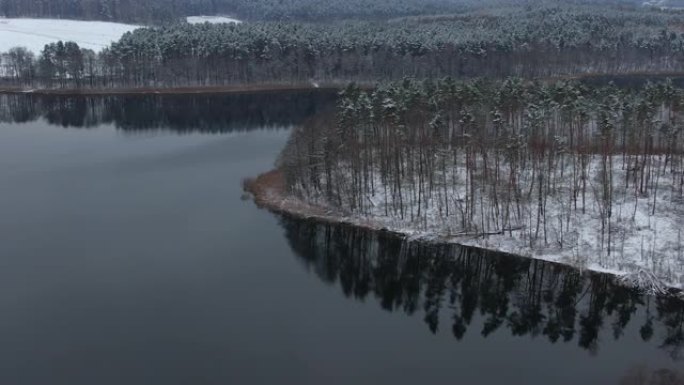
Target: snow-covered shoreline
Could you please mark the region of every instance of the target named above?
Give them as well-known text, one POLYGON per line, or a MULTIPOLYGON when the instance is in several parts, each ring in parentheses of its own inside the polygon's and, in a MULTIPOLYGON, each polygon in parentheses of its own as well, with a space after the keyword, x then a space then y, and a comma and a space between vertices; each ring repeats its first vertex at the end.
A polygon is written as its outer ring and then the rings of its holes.
MULTIPOLYGON (((260 176, 254 180, 246 183, 245 189, 252 194, 257 205, 278 212, 306 219, 312 219, 330 223, 346 224, 379 231, 388 231, 415 241, 456 244, 562 264, 579 269, 616 276, 627 285, 636 286, 647 291, 661 293, 672 290, 680 293, 684 287, 681 281, 684 277, 684 266, 678 265, 679 270, 672 275, 675 279, 664 279, 653 272, 658 269, 650 269, 646 260, 631 256, 628 262, 613 266, 604 260, 594 258, 590 255, 580 255, 577 249, 542 248, 533 250, 514 237, 516 230, 497 233, 477 234, 456 234, 447 232, 437 226, 413 226, 409 223, 381 215, 363 216, 340 212, 330 206, 316 202, 308 202, 286 193, 282 175, 276 170, 260 176)), ((663 229, 662 237, 670 243, 679 243, 678 239, 666 239, 679 232, 678 228, 663 229)), ((591 234, 592 230, 591 224, 587 224, 581 231, 585 234, 591 234)), ((637 230, 646 232, 657 231, 652 229, 639 229, 639 225, 635 224, 637 230)), ((635 220, 638 224, 644 217, 635 220)), ((578 221, 587 220, 581 217, 578 221)), ((658 242, 656 237, 653 242, 658 242)), ((376 202, 377 207, 381 206, 376 202)))

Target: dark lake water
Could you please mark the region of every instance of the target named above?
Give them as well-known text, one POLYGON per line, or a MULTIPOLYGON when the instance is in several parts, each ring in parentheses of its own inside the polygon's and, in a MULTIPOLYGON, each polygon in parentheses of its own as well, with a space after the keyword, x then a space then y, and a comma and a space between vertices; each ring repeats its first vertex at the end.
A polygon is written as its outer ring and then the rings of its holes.
POLYGON ((271 169, 293 126, 333 104, 335 95, 302 93, 221 96, 68 97, 0 96, 0 384, 138 385, 223 384, 641 384, 639 377, 671 376, 684 370, 684 303, 670 298, 645 296, 615 285, 610 276, 590 275, 547 263, 450 247, 409 244, 388 235, 279 217, 255 207, 252 202, 241 200, 241 179, 271 169))

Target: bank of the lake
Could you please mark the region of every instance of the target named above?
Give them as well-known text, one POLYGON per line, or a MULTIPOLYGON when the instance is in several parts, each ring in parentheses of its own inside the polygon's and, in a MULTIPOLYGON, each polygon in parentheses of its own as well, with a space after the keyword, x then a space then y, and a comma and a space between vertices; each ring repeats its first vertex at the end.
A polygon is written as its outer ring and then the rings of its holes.
POLYGON ((622 271, 611 269, 605 269, 592 265, 575 264, 566 259, 560 259, 544 253, 512 253, 507 250, 499 250, 482 241, 489 236, 504 235, 504 233, 455 236, 401 226, 397 226, 380 218, 366 217, 340 212, 330 208, 310 203, 288 193, 283 173, 277 168, 251 179, 243 180, 243 187, 245 191, 254 201, 257 206, 274 212, 291 216, 299 219, 312 220, 330 224, 350 225, 366 230, 386 232, 413 241, 443 244, 454 244, 509 255, 540 260, 572 267, 581 271, 587 271, 611 276, 618 280, 621 284, 651 293, 677 296, 684 299, 684 291, 681 287, 670 282, 660 280, 647 270, 639 269, 622 271))
MULTIPOLYGON (((276 92, 304 92, 319 91, 323 92, 338 91, 349 85, 345 82, 336 83, 332 82, 309 82, 307 83, 258 83, 210 86, 180 86, 158 87, 75 87, 53 88, 37 88, 17 86, 0 86, 0 94, 22 94, 76 96, 155 95, 200 95, 233 94, 267 93, 276 92)), ((372 83, 357 83, 361 89, 373 89, 372 83)))
MULTIPOLYGON (((242 94, 272 92, 314 91, 338 91, 349 85, 350 81, 324 82, 310 81, 312 82, 295 82, 269 83, 259 82, 242 84, 220 85, 188 85, 176 86, 122 87, 118 86, 106 87, 80 86, 50 87, 44 88, 12 85, 0 83, 0 94, 21 94, 81 96, 134 95, 202 95, 225 94, 242 94)), ((612 83, 624 86, 642 86, 648 82, 655 82, 670 79, 677 85, 684 85, 684 72, 665 71, 661 72, 628 72, 617 74, 603 73, 602 72, 550 77, 542 80, 549 82, 554 82, 562 80, 598 85, 612 83)), ((377 82, 360 82, 353 82, 361 89, 369 90, 376 87, 377 82)))

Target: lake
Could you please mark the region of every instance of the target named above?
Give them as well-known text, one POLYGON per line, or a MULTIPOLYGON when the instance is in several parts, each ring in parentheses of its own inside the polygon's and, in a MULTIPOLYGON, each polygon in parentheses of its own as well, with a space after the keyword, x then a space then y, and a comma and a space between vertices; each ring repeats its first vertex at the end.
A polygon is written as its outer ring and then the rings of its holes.
POLYGON ((0 94, 0 379, 1 384, 300 384, 577 384, 641 384, 639 376, 673 376, 684 367, 684 302, 672 298, 645 296, 615 284, 614 279, 538 261, 456 247, 408 243, 387 234, 297 220, 263 211, 242 197, 241 181, 272 168, 293 127, 335 104, 331 93, 284 92, 248 95, 73 97, 0 94))

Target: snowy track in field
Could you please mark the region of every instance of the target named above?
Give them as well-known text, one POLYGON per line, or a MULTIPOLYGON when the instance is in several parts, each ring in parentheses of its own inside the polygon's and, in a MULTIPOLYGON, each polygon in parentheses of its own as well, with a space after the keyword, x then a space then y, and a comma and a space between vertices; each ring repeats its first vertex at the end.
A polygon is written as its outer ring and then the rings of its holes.
POLYGON ((46 44, 58 41, 74 41, 82 47, 98 51, 107 46, 112 42, 117 40, 125 33, 140 27, 133 25, 105 22, 50 19, 30 19, 24 18, 8 19, 0 18, 0 52, 7 52, 11 47, 22 46, 37 54, 41 51, 46 44))

